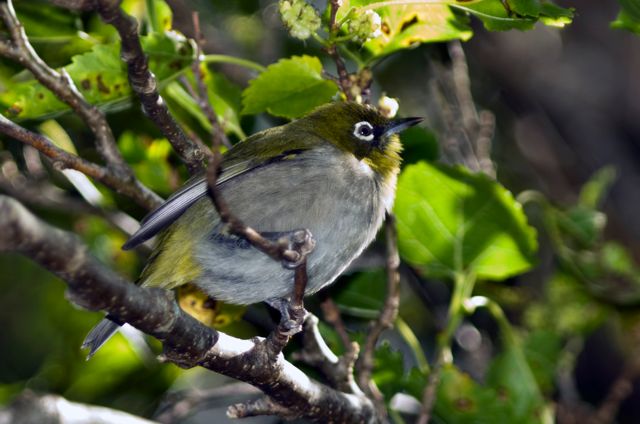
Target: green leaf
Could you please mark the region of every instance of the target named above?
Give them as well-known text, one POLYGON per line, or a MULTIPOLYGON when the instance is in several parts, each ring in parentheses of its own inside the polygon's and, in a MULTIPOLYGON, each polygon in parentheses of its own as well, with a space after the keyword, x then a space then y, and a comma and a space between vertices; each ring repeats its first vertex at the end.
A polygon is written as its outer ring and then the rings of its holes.
POLYGON ((39 0, 32 0, 27 2, 23 1, 16 2, 15 7, 17 16, 24 27, 30 42, 41 58, 51 66, 63 66, 69 63, 71 57, 90 50, 98 41, 92 34, 88 34, 76 15, 66 10, 39 0))
POLYGON ((173 17, 172 11, 168 4, 163 0, 146 0, 147 12, 149 24, 153 32, 159 32, 171 30, 173 17))
POLYGON ((539 423, 545 406, 534 376, 519 344, 507 344, 502 352, 492 361, 486 377, 486 384, 495 389, 500 401, 505 403, 505 409, 510 410, 511 422, 526 423, 539 423))
POLYGON ((363 272, 359 273, 346 284, 341 284, 336 288, 332 297, 342 310, 352 315, 367 318, 376 318, 383 306, 386 295, 386 276, 384 271, 379 270, 371 272, 363 272))
POLYGON ((640 36, 640 2, 637 0, 618 0, 621 9, 615 21, 611 23, 611 28, 627 30, 640 36))
POLYGON ((547 25, 562 26, 572 21, 573 10, 559 7, 552 3, 538 0, 508 0, 508 8, 499 0, 482 0, 475 2, 465 2, 457 0, 444 0, 435 4, 431 2, 407 4, 403 1, 345 0, 339 11, 338 19, 350 20, 349 16, 358 16, 366 10, 373 10, 379 14, 382 22, 380 35, 365 42, 364 47, 372 57, 380 57, 402 49, 410 48, 421 43, 446 41, 456 39, 467 40, 471 38, 472 33, 466 13, 471 14, 481 20, 487 29, 494 31, 502 31, 511 29, 530 30, 539 19, 547 25))
POLYGON ((611 312, 610 308, 596 300, 588 292, 585 286, 578 281, 575 277, 565 272, 557 272, 549 281, 546 286, 544 299, 527 307, 525 317, 528 327, 538 330, 549 330, 564 337, 589 334, 601 325, 611 312))
MULTIPOLYGON (((125 66, 120 59, 120 45, 115 43, 106 45, 97 45, 89 52, 73 57, 72 63, 64 68, 71 77, 80 91, 88 102, 98 105, 107 110, 128 105, 131 94, 125 66)), ((35 80, 12 84, 9 90, 0 94, 0 112, 12 119, 40 119, 66 111, 68 107, 54 96, 51 92, 35 80)), ((191 47, 183 37, 176 33, 167 32, 163 34, 154 34, 141 38, 143 47, 149 58, 149 65, 161 85, 191 63, 193 53, 191 47)))
POLYGON ((400 254, 405 260, 424 269, 429 275, 448 276, 461 272, 476 274, 480 278, 486 278, 498 280, 526 271, 533 265, 537 244, 535 230, 528 225, 521 206, 505 188, 482 174, 473 174, 462 168, 430 164, 422 162, 406 167, 399 179, 395 209, 397 218, 400 254))
POLYGON ((594 209, 578 205, 566 211, 555 211, 558 228, 561 232, 566 247, 579 248, 594 248, 596 243, 601 239, 602 232, 606 224, 607 218, 605 214, 594 209))
POLYGON ((544 422, 551 422, 550 413, 540 392, 533 374, 518 343, 506 342, 504 350, 491 362, 484 385, 477 382, 450 364, 443 365, 434 410, 434 414, 447 422, 467 424, 514 423, 538 424, 544 422))
MULTIPOLYGON (((399 4, 375 8, 382 20, 381 35, 366 42, 364 46, 374 57, 383 56, 399 50, 414 47, 421 43, 447 41, 456 39, 467 40, 472 37, 472 32, 464 19, 462 20, 452 12, 447 4, 412 4, 408 5, 399 4)), ((352 0, 349 4, 346 0, 343 9, 348 10, 349 6, 365 6, 377 3, 369 0, 352 0)), ((363 10, 357 9, 356 14, 363 10)))
POLYGON ((388 342, 383 342, 379 348, 375 350, 374 363, 374 369, 372 378, 388 402, 396 393, 407 393, 419 399, 422 397, 422 393, 427 381, 427 376, 416 367, 412 367, 407 371, 405 371, 405 365, 402 351, 394 350, 388 342))
POLYGON ((493 31, 504 31, 513 29, 526 30, 532 29, 538 20, 542 21, 546 25, 561 27, 571 22, 573 17, 573 9, 568 9, 562 8, 550 2, 541 2, 537 0, 508 0, 509 7, 511 8, 511 12, 498 0, 482 0, 475 3, 467 4, 456 2, 452 4, 452 7, 470 13, 482 21, 486 29, 493 31))
MULTIPOLYGON (((239 117, 241 105, 241 89, 232 83, 222 75, 211 71, 203 66, 202 68, 203 80, 207 88, 207 94, 212 107, 216 114, 220 124, 226 133, 234 133, 240 140, 246 137, 240 125, 239 117)), ((211 124, 195 99, 177 82, 171 82, 165 89, 163 94, 173 101, 192 116, 204 130, 210 133, 213 131, 211 124)), ((191 70, 186 75, 191 84, 195 86, 195 81, 191 70)))
POLYGON ((319 58, 305 55, 281 60, 271 65, 261 74, 250 82, 249 86, 243 93, 243 114, 256 114, 266 111, 274 115, 289 118, 295 118, 303 115, 320 105, 329 102, 339 89, 333 81, 324 79, 322 75, 322 65, 319 58))
POLYGON ((494 389, 480 385, 467 374, 460 371, 451 364, 447 364, 442 367, 434 410, 434 416, 441 417, 444 422, 460 424, 485 424, 519 422, 514 420, 510 413, 507 402, 502 401, 494 389))
POLYGON ((528 334, 524 342, 523 349, 526 359, 540 389, 546 394, 551 394, 555 388, 556 368, 559 362, 562 349, 562 339, 560 335, 548 329, 540 329, 532 332, 528 334))
POLYGON ((609 191, 616 178, 616 169, 612 166, 606 166, 596 172, 582 188, 580 194, 580 198, 579 203, 585 207, 594 208, 594 209, 600 207, 603 200, 609 191))

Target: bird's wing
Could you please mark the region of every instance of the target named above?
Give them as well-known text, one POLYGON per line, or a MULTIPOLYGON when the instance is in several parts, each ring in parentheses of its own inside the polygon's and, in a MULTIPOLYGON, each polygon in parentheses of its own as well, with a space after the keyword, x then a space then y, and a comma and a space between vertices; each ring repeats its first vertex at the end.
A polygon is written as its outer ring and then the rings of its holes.
MULTIPOLYGON (((225 156, 221 166, 222 172, 216 185, 221 185, 228 181, 253 169, 288 158, 310 148, 313 143, 313 136, 299 137, 295 140, 291 140, 284 137, 278 127, 259 133, 234 146, 225 156)), ((204 176, 198 175, 193 177, 181 188, 156 209, 149 213, 141 222, 141 226, 127 241, 122 247, 123 250, 129 250, 146 241, 175 221, 192 205, 207 194, 207 182, 204 176)))

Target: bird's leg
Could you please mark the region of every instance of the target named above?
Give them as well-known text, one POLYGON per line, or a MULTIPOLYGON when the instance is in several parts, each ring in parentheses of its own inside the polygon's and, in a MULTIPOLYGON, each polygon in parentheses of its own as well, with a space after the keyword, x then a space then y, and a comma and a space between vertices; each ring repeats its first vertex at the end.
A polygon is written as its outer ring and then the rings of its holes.
POLYGON ((293 302, 288 299, 282 298, 273 298, 265 301, 267 304, 280 312, 281 317, 279 325, 284 335, 289 336, 293 336, 302 330, 302 326, 308 313, 304 308, 305 307, 299 308, 294 307, 293 302))
POLYGON ((282 267, 295 270, 294 283, 292 294, 289 299, 281 298, 273 298, 265 301, 271 306, 280 311, 281 317, 279 328, 282 333, 287 336, 291 336, 301 331, 307 312, 304 308, 303 299, 308 279, 307 274, 307 256, 312 252, 315 247, 315 241, 310 231, 306 229, 299 229, 286 233, 278 238, 278 244, 283 248, 296 254, 297 258, 293 260, 282 258, 282 267))

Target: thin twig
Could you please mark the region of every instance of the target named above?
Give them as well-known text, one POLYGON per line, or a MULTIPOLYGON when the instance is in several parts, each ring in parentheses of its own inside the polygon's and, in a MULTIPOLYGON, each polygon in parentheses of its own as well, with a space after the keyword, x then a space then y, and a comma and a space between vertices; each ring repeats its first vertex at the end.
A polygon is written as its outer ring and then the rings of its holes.
POLYGON ((451 68, 445 70, 435 65, 436 70, 440 76, 439 87, 440 101, 442 113, 446 127, 445 154, 449 155, 451 162, 463 164, 474 171, 482 172, 492 177, 496 175, 495 165, 491 159, 491 146, 495 124, 495 118, 491 112, 487 111, 478 112, 472 94, 468 66, 463 48, 459 41, 448 42, 448 49, 451 60, 451 68))
POLYGON ((38 81, 54 93, 56 97, 71 107, 75 113, 83 119, 95 135, 97 148, 109 168, 122 179, 134 180, 132 169, 127 165, 119 151, 110 127, 103 112, 93 105, 87 102, 78 90, 73 81, 63 68, 59 73, 49 67, 37 54, 29 42, 23 27, 15 15, 11 0, 5 3, 0 4, 0 14, 11 36, 11 43, 5 42, 0 43, 0 54, 19 63, 30 71, 38 81))
POLYGON ((400 260, 397 245, 397 234, 395 222, 395 218, 392 214, 388 213, 385 221, 386 251, 387 295, 383 309, 368 333, 362 352, 356 366, 359 386, 371 395, 378 398, 378 408, 381 413, 384 409, 384 403, 379 401, 380 395, 371 379, 373 367, 375 348, 382 332, 393 327, 396 318, 398 313, 400 289, 400 277, 399 270, 400 260))
POLYGON ((118 0, 94 0, 97 4, 97 10, 103 21, 115 27, 121 37, 121 56, 127 65, 129 81, 133 91, 138 95, 145 113, 156 125, 172 145, 175 151, 186 165, 190 173, 194 174, 202 170, 205 154, 194 141, 189 139, 171 115, 164 101, 157 90, 157 81, 149 69, 148 60, 142 49, 138 32, 137 21, 121 9, 118 0))
POLYGON ((636 324, 632 329, 629 335, 631 349, 629 353, 627 362, 619 376, 614 381, 609 389, 608 394, 595 412, 588 421, 588 424, 606 424, 615 422, 617 414, 622 403, 630 396, 633 391, 634 382, 640 377, 640 324, 636 324))
POLYGON ((193 12, 192 17, 194 28, 194 34, 196 42, 196 57, 192 64, 192 69, 198 90, 198 95, 194 97, 198 103, 201 109, 205 114, 211 125, 212 129, 212 145, 216 148, 223 146, 231 149, 231 145, 221 125, 210 101, 208 95, 207 88, 204 82, 201 67, 201 60, 204 40, 200 30, 200 24, 198 12, 193 12))
POLYGON ((152 209, 161 204, 162 200, 152 192, 146 189, 136 180, 132 182, 119 176, 108 169, 70 153, 58 147, 49 139, 39 134, 30 131, 16 124, 0 114, 0 132, 33 147, 52 160, 54 168, 61 170, 66 168, 75 169, 104 184, 117 192, 130 197, 138 204, 147 209, 152 209))
POLYGON ((431 368, 431 371, 428 377, 424 392, 423 393, 423 397, 421 405, 421 412, 418 419, 417 424, 428 424, 430 420, 432 411, 435 403, 437 388, 439 384, 442 368, 444 362, 443 355, 439 354, 434 364, 431 368))
MULTIPOLYGON (((332 43, 324 49, 335 62, 338 75, 338 82, 340 89, 349 101, 356 100, 351 89, 352 85, 351 79, 345 63, 341 56, 335 43, 332 43)), ((339 29, 337 26, 336 19, 338 10, 341 4, 341 0, 330 0, 330 20, 329 22, 330 36, 334 37, 339 29)))
POLYGON ((346 350, 352 343, 340 314, 340 311, 334 301, 330 298, 326 298, 320 305, 323 312, 324 320, 333 326, 337 332, 346 350))

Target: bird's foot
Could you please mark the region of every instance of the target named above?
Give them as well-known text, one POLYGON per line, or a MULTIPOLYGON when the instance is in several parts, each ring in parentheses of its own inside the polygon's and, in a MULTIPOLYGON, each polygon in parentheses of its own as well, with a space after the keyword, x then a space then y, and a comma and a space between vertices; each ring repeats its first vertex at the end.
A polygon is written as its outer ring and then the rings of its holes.
POLYGON ((282 265, 288 269, 294 269, 301 265, 305 261, 307 256, 312 252, 315 247, 316 242, 311 232, 306 229, 300 229, 298 230, 294 230, 279 239, 279 243, 283 244, 287 250, 295 252, 297 254, 297 258, 293 260, 285 259, 282 260, 282 265))
POLYGON ((290 337, 302 331, 303 325, 308 313, 304 307, 294 307, 289 300, 280 298, 266 300, 266 303, 280 312, 281 316, 279 324, 278 323, 279 331, 284 335, 290 337))

